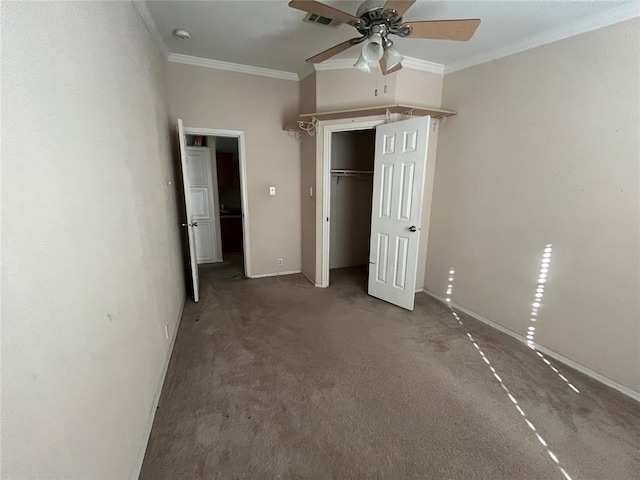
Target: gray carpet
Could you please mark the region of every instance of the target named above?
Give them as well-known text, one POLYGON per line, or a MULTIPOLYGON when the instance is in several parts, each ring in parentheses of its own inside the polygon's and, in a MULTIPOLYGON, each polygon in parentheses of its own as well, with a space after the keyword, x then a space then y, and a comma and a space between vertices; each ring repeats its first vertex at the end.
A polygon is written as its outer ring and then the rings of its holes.
POLYGON ((202 264, 198 265, 199 275, 205 283, 209 280, 221 279, 242 278, 244 277, 244 259, 242 253, 234 253, 230 254, 224 254, 224 262, 202 264))
POLYGON ((461 326, 448 307, 425 294, 417 294, 415 312, 408 312, 365 295, 365 275, 358 268, 333 271, 330 289, 315 289, 300 275, 251 280, 203 278, 201 303, 186 306, 143 465, 141 479, 347 479, 563 479, 561 468, 573 479, 631 479, 640 477, 640 409, 638 403, 574 370, 552 361, 581 393, 574 392, 533 351, 511 338, 459 313, 461 326), (495 378, 490 367, 498 374, 505 388, 495 378))

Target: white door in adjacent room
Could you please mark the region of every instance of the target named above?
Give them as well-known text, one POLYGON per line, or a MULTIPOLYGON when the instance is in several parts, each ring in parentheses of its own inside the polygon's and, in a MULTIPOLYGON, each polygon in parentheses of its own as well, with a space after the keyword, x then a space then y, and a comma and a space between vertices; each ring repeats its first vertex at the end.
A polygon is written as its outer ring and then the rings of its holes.
POLYGON ((215 212, 218 208, 217 189, 213 185, 212 165, 209 147, 187 147, 187 164, 193 219, 199 224, 195 230, 197 258, 197 263, 207 263, 221 261, 218 257, 217 252, 216 217, 215 212))
POLYGON ((196 238, 194 229, 199 225, 193 218, 193 212, 191 202, 190 183, 189 178, 186 141, 182 120, 178 118, 178 131, 183 192, 185 209, 185 218, 182 227, 187 228, 189 257, 189 268, 191 273, 194 301, 199 302, 199 287, 198 268, 196 246, 196 238))
POLYGON ((368 294, 406 309, 413 310, 414 304, 418 255, 428 142, 431 122, 431 117, 421 117, 377 126, 376 137, 373 188, 371 232, 369 263, 368 294))

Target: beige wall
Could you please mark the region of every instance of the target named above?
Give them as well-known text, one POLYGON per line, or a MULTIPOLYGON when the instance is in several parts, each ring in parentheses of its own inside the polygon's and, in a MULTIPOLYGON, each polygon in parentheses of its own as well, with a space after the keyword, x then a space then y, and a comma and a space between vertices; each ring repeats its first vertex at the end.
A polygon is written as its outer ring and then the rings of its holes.
MULTIPOLYGON (((316 275, 316 246, 315 225, 316 221, 315 208, 316 183, 315 164, 316 138, 301 132, 300 140, 301 200, 301 251, 302 273, 314 284, 316 275)), ((300 113, 312 113, 316 111, 316 73, 312 73, 301 80, 299 85, 300 99, 300 113)))
POLYGON ((312 283, 316 283, 316 212, 316 200, 317 190, 316 185, 317 181, 316 176, 316 136, 311 137, 303 132, 300 139, 301 188, 301 208, 302 272, 312 283))
POLYGON ((431 224, 434 186, 435 182, 436 156, 438 141, 439 123, 436 122, 429 135, 429 142, 427 152, 427 160, 425 174, 425 182, 423 198, 422 221, 422 228, 418 253, 418 260, 416 274, 416 291, 423 291, 425 287, 425 279, 426 265, 429 247, 430 230, 433 228, 431 224))
POLYGON ((285 121, 295 117, 298 110, 298 82, 174 63, 167 63, 169 98, 172 120, 181 118, 187 127, 192 127, 240 130, 245 132, 249 215, 250 219, 249 227, 251 275, 259 275, 301 270, 300 146, 297 140, 282 128, 285 121), (276 197, 269 196, 269 186, 276 186, 276 197), (283 258, 284 264, 277 266, 277 258, 283 258))
POLYGON ((377 73, 366 74, 356 68, 338 70, 327 70, 316 72, 316 99, 318 112, 340 110, 351 108, 360 108, 378 105, 387 105, 395 103, 397 73, 384 77, 377 73), (384 92, 385 80, 387 85, 387 93, 384 92), (375 93, 376 87, 378 91, 377 97, 375 93))
MULTIPOLYGON (((442 92, 443 76, 431 73, 405 68, 391 75, 383 76, 378 71, 368 74, 354 68, 339 70, 328 70, 316 72, 315 77, 316 90, 315 94, 316 110, 308 111, 330 111, 381 105, 404 104, 413 106, 440 107, 442 92), (386 83, 388 92, 383 91, 386 83), (378 94, 374 94, 377 88, 378 94)), ((311 89, 312 81, 309 76, 304 79, 303 99, 311 98, 311 89)), ((302 100, 306 104, 308 100, 302 100)))
POLYGON ((184 298, 184 281, 180 256, 174 181, 169 142, 170 129, 163 72, 165 64, 130 2, 2 3, 2 415, 2 478, 126 479, 134 477, 140 464, 171 343, 165 336, 165 324, 172 339, 184 298))
POLYGON ((443 76, 431 73, 404 68, 397 73, 397 79, 395 99, 395 103, 424 107, 435 107, 437 108, 441 106, 443 83, 443 76))
POLYGON ((312 73, 299 82, 299 95, 300 103, 299 112, 300 114, 316 112, 316 73, 312 73))
POLYGON ((640 56, 640 21, 636 19, 447 75, 442 103, 460 112, 441 127, 426 282, 428 290, 444 294, 448 268, 456 268, 453 301, 524 336, 527 329, 543 246, 553 244, 552 261, 536 332, 536 342, 636 391, 640 391, 639 177, 640 159, 640 81, 638 60, 640 56))

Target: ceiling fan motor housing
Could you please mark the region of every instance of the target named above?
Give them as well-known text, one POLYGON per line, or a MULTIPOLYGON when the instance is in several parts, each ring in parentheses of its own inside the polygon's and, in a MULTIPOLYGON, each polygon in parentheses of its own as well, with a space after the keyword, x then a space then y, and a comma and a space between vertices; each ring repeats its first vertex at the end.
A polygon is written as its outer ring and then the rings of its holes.
POLYGON ((356 13, 359 18, 359 22, 354 25, 361 35, 368 37, 374 33, 380 33, 386 40, 387 34, 394 34, 403 37, 408 36, 411 32, 411 25, 402 25, 402 17, 398 15, 394 9, 383 10, 386 0, 367 0, 361 4, 356 13))

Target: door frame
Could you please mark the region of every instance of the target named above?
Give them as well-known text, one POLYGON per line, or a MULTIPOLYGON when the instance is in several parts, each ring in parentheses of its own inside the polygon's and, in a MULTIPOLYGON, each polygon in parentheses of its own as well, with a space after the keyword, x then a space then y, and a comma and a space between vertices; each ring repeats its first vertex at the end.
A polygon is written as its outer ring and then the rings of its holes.
POLYGON ((331 160, 332 134, 335 132, 342 132, 375 129, 376 126, 386 123, 385 118, 380 119, 361 121, 352 121, 346 123, 323 125, 322 185, 322 241, 320 246, 322 250, 321 261, 321 278, 318 286, 324 288, 329 287, 330 265, 330 221, 325 220, 330 218, 331 184, 331 160))
MULTIPOLYGON (((241 207, 242 215, 243 239, 243 254, 245 277, 251 277, 250 247, 249 228, 249 213, 248 196, 247 175, 246 160, 245 131, 208 128, 192 127, 184 126, 184 134, 207 136, 236 138, 238 142, 238 151, 240 174, 241 207)), ((212 163, 214 158, 212 154, 212 163)))

